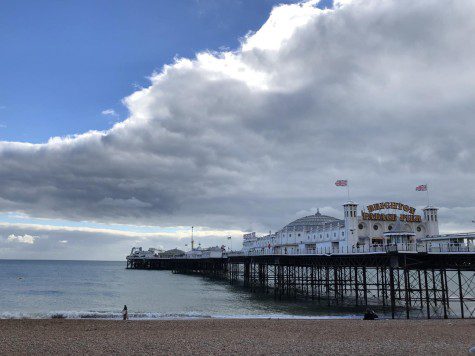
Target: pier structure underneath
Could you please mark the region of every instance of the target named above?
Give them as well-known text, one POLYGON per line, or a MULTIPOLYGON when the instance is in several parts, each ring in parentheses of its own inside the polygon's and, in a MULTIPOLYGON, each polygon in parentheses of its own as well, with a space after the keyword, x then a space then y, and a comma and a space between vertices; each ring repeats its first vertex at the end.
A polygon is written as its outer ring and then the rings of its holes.
POLYGON ((392 253, 381 253, 337 255, 282 255, 232 256, 216 258, 188 259, 184 258, 168 259, 129 259, 126 267, 136 269, 159 269, 170 270, 176 273, 194 273, 206 276, 224 278, 232 284, 242 284, 252 292, 271 293, 276 300, 295 298, 311 300, 330 306, 369 307, 386 311, 394 318, 475 318, 475 254, 430 254, 418 253, 412 254, 396 252, 392 253))

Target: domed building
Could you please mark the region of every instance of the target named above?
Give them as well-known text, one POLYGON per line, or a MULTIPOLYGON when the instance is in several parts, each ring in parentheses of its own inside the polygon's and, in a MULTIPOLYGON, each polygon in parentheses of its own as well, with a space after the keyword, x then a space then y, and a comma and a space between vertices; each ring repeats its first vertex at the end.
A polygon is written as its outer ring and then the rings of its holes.
POLYGON ((416 214, 416 209, 404 204, 393 202, 378 203, 369 205, 358 215, 357 210, 359 204, 349 201, 343 205, 344 219, 340 219, 317 212, 316 214, 302 217, 291 222, 275 233, 258 237, 255 232, 244 235, 243 244, 243 252, 249 254, 304 254, 346 252, 365 246, 396 244, 400 243, 409 244, 431 236, 439 235, 437 213, 438 209, 430 206, 424 208, 422 216, 416 214))
POLYGON ((344 220, 339 219, 326 215, 322 215, 318 209, 316 214, 307 216, 297 219, 290 223, 285 226, 282 230, 290 230, 298 228, 298 229, 303 228, 303 229, 317 227, 321 227, 331 223, 344 223, 344 220))

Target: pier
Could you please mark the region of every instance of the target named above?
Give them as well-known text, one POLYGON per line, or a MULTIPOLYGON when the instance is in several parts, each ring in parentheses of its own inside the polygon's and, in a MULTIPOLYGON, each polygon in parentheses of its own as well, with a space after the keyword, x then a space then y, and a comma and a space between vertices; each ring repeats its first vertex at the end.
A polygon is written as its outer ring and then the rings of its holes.
POLYGON ((367 205, 358 216, 358 204, 350 200, 343 205, 343 220, 317 212, 292 221, 276 232, 260 236, 256 232, 244 233, 242 251, 226 252, 224 247, 193 248, 193 227, 191 233, 191 252, 177 250, 161 251, 152 248, 145 252, 140 248, 133 248, 127 259, 127 268, 171 270, 175 273, 189 273, 224 279, 234 285, 242 285, 252 292, 272 295, 275 300, 294 299, 307 300, 334 308, 356 308, 360 311, 370 307, 394 318, 475 318, 475 232, 440 234, 438 223, 438 208, 429 205, 423 208, 420 215, 412 205, 389 201, 367 205))
POLYGON ((433 250, 425 249, 391 246, 370 250, 314 254, 274 254, 246 255, 241 252, 225 253, 220 257, 188 258, 184 257, 161 258, 128 256, 127 261, 127 269, 146 269, 169 270, 175 273, 190 273, 225 279, 232 284, 242 284, 252 292, 271 294, 277 300, 296 298, 315 301, 324 305, 335 307, 375 308, 391 315, 392 319, 401 318, 475 318, 475 253, 469 249, 453 248, 433 250))

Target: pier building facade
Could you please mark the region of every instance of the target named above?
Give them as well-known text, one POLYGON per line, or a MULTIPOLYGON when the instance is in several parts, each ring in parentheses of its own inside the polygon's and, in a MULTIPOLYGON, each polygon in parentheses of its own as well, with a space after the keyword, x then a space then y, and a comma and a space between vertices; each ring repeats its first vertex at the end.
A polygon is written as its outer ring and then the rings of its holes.
POLYGON ((318 210, 316 214, 302 217, 291 222, 278 231, 264 236, 259 236, 254 232, 243 235, 243 253, 248 254, 312 254, 320 251, 337 252, 344 252, 365 246, 381 246, 403 244, 413 244, 428 241, 435 242, 439 234, 437 207, 429 206, 422 209, 422 214, 418 214, 415 208, 409 205, 398 202, 384 202, 369 204, 358 212, 358 204, 353 201, 349 201, 343 205, 343 219, 321 214, 318 210))

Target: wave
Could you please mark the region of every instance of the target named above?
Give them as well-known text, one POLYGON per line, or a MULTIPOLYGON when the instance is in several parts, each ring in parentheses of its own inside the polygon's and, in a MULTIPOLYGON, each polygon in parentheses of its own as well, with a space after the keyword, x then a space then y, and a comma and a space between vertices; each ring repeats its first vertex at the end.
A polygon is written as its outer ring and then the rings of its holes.
MULTIPOLYGON (((297 319, 313 320, 326 319, 352 319, 361 318, 361 316, 353 315, 334 315, 318 316, 300 315, 278 314, 217 314, 213 315, 196 312, 180 313, 139 312, 133 313, 129 312, 129 319, 134 320, 179 320, 202 319, 297 319)), ((123 317, 120 312, 102 311, 52 311, 54 312, 38 313, 10 312, 0 312, 0 319, 92 319, 119 320, 123 317)))

